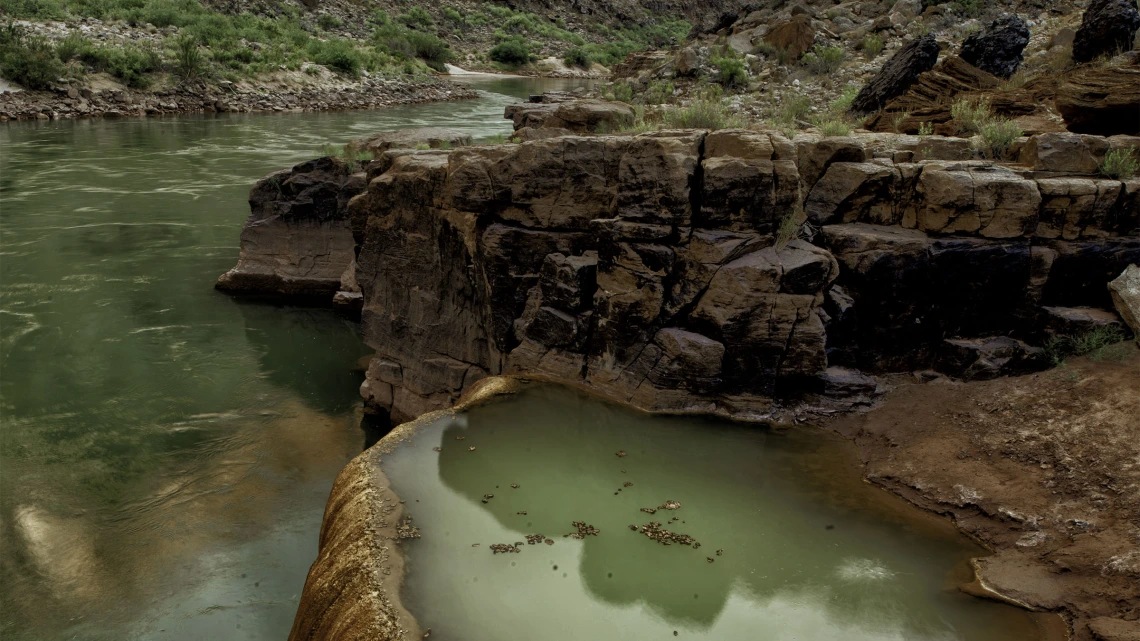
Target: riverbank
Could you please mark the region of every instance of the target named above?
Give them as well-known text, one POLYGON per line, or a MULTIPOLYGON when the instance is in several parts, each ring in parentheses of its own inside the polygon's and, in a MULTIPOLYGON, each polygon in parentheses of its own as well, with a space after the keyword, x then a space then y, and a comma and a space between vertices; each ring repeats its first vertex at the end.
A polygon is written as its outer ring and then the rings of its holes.
POLYGON ((200 113, 225 113, 329 111, 374 108, 475 98, 478 93, 468 87, 430 76, 405 79, 370 77, 351 79, 324 71, 315 75, 296 72, 280 72, 256 81, 209 83, 203 82, 165 83, 143 90, 126 87, 107 78, 96 79, 86 87, 63 86, 54 91, 25 91, 0 93, 0 121, 13 120, 149 116, 200 113))
POLYGON ((952 519, 959 529, 990 547, 996 554, 979 560, 976 567, 982 585, 1014 602, 1034 610, 1065 613, 1074 641, 1133 641, 1140 636, 1140 448, 1140 350, 1132 343, 1120 343, 1093 358, 1082 357, 1038 374, 969 383, 941 379, 927 383, 899 380, 876 409, 834 418, 829 427, 851 439, 864 459, 867 479, 922 508, 952 519))

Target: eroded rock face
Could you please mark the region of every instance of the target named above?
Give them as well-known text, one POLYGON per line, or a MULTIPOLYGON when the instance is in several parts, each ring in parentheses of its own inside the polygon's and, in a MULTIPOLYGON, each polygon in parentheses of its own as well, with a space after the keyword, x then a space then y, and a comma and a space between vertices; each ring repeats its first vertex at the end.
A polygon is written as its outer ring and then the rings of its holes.
MULTIPOLYGON (((1140 257, 1140 179, 1115 180, 1082 173, 1106 147, 1135 145, 1131 138, 1105 139, 1074 134, 1033 137, 1024 144, 1026 165, 928 159, 958 157, 967 141, 877 133, 838 138, 798 137, 794 143, 773 132, 722 130, 547 138, 514 145, 387 151, 355 176, 336 159, 322 159, 273 176, 255 187, 254 214, 243 235, 243 261, 234 273, 279 261, 281 238, 309 238, 305 251, 324 252, 312 230, 336 229, 343 258, 314 291, 335 291, 360 303, 365 341, 377 351, 360 391, 368 406, 400 421, 452 405, 476 380, 502 373, 537 373, 587 386, 645 410, 714 412, 737 417, 763 416, 772 398, 786 393, 839 392, 868 383, 836 366, 881 370, 940 368, 956 377, 979 378, 1021 371, 1039 364, 1031 344, 1052 333, 1112 317, 1108 282, 1140 257), (278 244, 245 242, 269 223, 278 244)), ((265 268, 270 276, 246 281, 276 293, 286 278, 265 268)))
POLYGON ((1023 58, 1022 53, 1029 42, 1030 32, 1024 21, 1018 16, 1005 14, 993 21, 985 31, 972 34, 964 41, 959 55, 963 59, 978 68, 1001 78, 1010 78, 1017 70, 1023 58))
POLYGON ((865 114, 879 110, 891 99, 904 93, 917 79, 919 75, 934 68, 937 61, 940 48, 932 34, 927 34, 912 41, 902 47, 862 89, 851 104, 851 112, 857 114, 865 114))
POLYGON ((340 288, 341 277, 352 262, 355 247, 347 215, 347 200, 366 188, 363 173, 354 173, 357 166, 334 157, 325 157, 303 163, 263 178, 251 189, 249 200, 252 213, 241 233, 241 250, 238 265, 218 279, 216 287, 221 290, 237 293, 328 299, 340 288))
POLYGON ((1128 51, 1132 49, 1134 34, 1140 26, 1140 13, 1137 9, 1135 0, 1092 0, 1082 18, 1082 23, 1075 35, 1072 47, 1072 59, 1079 63, 1089 62, 1102 55, 1113 55, 1121 51, 1128 51))
POLYGON ((1065 83, 1058 88, 1056 95, 1056 106, 1070 131, 1101 135, 1127 134, 1134 135, 1140 133, 1140 65, 1122 65, 1104 68, 1083 68, 1077 73, 1070 74, 1065 83))

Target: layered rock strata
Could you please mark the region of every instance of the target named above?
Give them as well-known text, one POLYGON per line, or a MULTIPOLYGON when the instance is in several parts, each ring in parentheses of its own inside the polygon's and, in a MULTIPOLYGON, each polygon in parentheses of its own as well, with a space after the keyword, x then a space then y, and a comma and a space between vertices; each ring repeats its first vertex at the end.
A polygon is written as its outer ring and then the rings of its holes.
MULTIPOLYGON (((969 140, 884 134, 787 140, 775 132, 727 131, 663 131, 632 136, 566 136, 510 145, 471 147, 450 151, 389 151, 367 167, 367 187, 337 213, 338 233, 352 235, 365 341, 377 351, 361 390, 369 406, 400 421, 450 406, 474 381, 501 373, 535 373, 580 384, 646 410, 715 413, 743 418, 764 416, 775 396, 837 389, 835 365, 877 371, 936 367, 963 378, 987 378, 1042 366, 1038 345, 1064 320, 1092 319, 1113 306, 1107 283, 1140 258, 1140 179, 1114 180, 1082 173, 1081 160, 1129 142, 1069 134, 1035 137, 1021 145, 1025 166, 968 160, 969 140)), ((256 213, 245 233, 261 224, 256 213)))

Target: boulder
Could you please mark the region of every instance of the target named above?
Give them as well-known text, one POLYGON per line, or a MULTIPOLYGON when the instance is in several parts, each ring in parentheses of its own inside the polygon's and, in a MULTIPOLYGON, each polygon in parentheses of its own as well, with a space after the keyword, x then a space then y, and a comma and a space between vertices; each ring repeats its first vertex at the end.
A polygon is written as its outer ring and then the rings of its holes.
POLYGON ((1131 329, 1134 336, 1140 336, 1140 266, 1133 264, 1127 267, 1117 278, 1109 283, 1108 287, 1116 310, 1120 316, 1131 329))
POLYGON ((720 376, 725 349, 722 344, 703 335, 677 328, 666 328, 659 331, 654 338, 655 343, 662 348, 664 356, 668 357, 671 365, 685 374, 701 378, 720 376))
POLYGON ((932 34, 927 34, 908 43, 901 48, 860 91, 852 102, 850 109, 853 114, 864 114, 879 110, 891 99, 906 92, 917 79, 919 75, 934 68, 940 49, 939 45, 932 34))
POLYGON ((801 15, 796 17, 789 21, 779 24, 770 30, 764 37, 765 42, 777 50, 786 51, 793 60, 799 59, 802 55, 812 48, 815 38, 815 29, 811 26, 809 17, 801 15))
POLYGON ((1018 340, 1005 336, 968 339, 948 339, 944 341, 936 361, 936 367, 939 372, 965 380, 989 380, 998 377, 1042 369, 1048 363, 1043 357, 1043 350, 1029 346, 1018 340))
POLYGON ((512 120, 516 131, 527 127, 564 129, 577 133, 591 133, 616 130, 623 126, 633 122, 635 115, 633 107, 621 102, 592 99, 579 99, 550 104, 542 103, 538 104, 530 103, 511 105, 506 108, 504 117, 512 120))
POLYGON ((1117 134, 1140 134, 1140 66, 1131 65, 1100 68, 1083 68, 1067 76, 1067 80, 1057 89, 1055 101, 1057 109, 1070 131, 1107 136, 1117 134))
POLYGON ((1019 16, 1004 14, 993 21, 986 30, 973 33, 964 41, 959 54, 961 58, 982 70, 1002 78, 1010 78, 1017 70, 1023 58, 1022 53, 1029 41, 1030 32, 1025 22, 1019 16))
POLYGON ((349 143, 348 147, 357 151, 365 151, 377 156, 390 149, 415 149, 423 144, 433 149, 466 146, 472 143, 471 136, 455 130, 439 127, 422 127, 383 132, 367 137, 354 140, 349 143))
POLYGON ((250 191, 249 200, 251 215, 242 229, 238 264, 219 278, 216 284, 217 289, 234 293, 321 299, 329 302, 341 286, 341 278, 353 260, 354 246, 347 205, 350 199, 366 188, 365 176, 354 171, 359 167, 336 157, 325 157, 299 164, 290 169, 274 173, 258 181, 250 191))
POLYGON ((1019 162, 1037 171, 1057 172, 1083 174, 1095 174, 1109 148, 1109 142, 1102 137, 1072 133, 1047 133, 1032 136, 1024 143, 1019 156, 1019 162))
POLYGON ((1043 336, 1050 338, 1068 336, 1074 337, 1083 335, 1100 328, 1111 327, 1124 328, 1120 319, 1115 313, 1097 308, 1085 307, 1042 307, 1039 320, 1040 330, 1043 336))
POLYGON ((1081 25, 1076 32, 1072 48, 1072 57, 1075 62, 1082 63, 1089 62, 1103 55, 1114 55, 1119 52, 1132 50, 1134 34, 1140 26, 1140 17, 1135 0, 1092 0, 1085 11, 1081 25))

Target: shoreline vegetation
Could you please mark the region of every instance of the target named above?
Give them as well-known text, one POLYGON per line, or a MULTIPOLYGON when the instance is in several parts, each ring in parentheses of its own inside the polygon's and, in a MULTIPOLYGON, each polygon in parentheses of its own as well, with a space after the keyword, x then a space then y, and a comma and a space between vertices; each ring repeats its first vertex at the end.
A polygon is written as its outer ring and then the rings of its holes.
POLYGON ((222 10, 197 0, 0 0, 0 89, 23 89, 0 93, 0 119, 35 119, 109 115, 152 115, 187 112, 352 109, 469 97, 470 93, 439 78, 453 64, 469 71, 555 77, 605 77, 611 67, 633 52, 681 44, 692 26, 681 18, 651 17, 630 26, 610 26, 602 18, 570 24, 558 15, 550 18, 489 3, 448 6, 327 3, 315 6, 285 1, 268 6, 236 2, 222 10))

